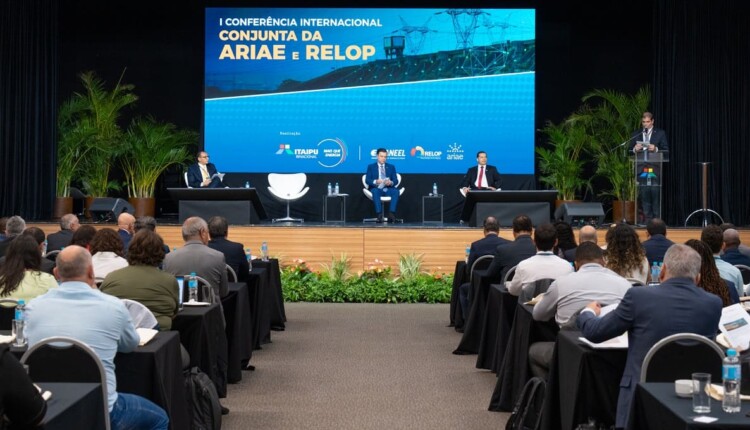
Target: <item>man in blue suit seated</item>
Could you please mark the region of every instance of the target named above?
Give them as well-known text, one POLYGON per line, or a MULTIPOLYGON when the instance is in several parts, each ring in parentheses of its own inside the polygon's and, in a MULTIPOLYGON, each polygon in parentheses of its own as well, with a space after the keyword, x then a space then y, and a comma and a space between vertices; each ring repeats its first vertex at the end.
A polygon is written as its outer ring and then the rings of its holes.
POLYGON ((372 194, 374 207, 377 214, 377 223, 383 223, 383 214, 381 196, 386 196, 391 198, 389 210, 387 217, 389 222, 395 222, 395 215, 399 198, 398 181, 396 170, 394 165, 387 163, 387 151, 383 148, 378 148, 376 152, 377 156, 377 163, 370 164, 367 169, 366 176, 366 182, 372 194))
POLYGON ((593 342, 602 342, 628 331, 629 345, 625 368, 621 381, 616 414, 616 427, 625 429, 635 386, 640 378, 642 364, 645 356, 652 346, 665 337, 678 333, 694 333, 713 339, 717 332, 722 309, 722 302, 720 298, 697 287, 700 278, 701 256, 687 245, 675 244, 666 252, 660 278, 661 285, 653 287, 638 287, 629 289, 615 310, 599 318, 600 308, 599 302, 591 302, 579 315, 577 323, 584 337, 593 342))
POLYGON ((197 162, 189 167, 187 173, 188 185, 193 188, 221 188, 226 187, 222 180, 223 180, 223 174, 219 174, 214 164, 208 162, 209 156, 206 152, 202 151, 197 154, 197 162))
POLYGON ((667 227, 664 221, 659 218, 652 218, 647 224, 647 229, 648 239, 641 244, 645 251, 650 267, 656 262, 661 263, 666 252, 674 243, 666 237, 667 233, 667 227))

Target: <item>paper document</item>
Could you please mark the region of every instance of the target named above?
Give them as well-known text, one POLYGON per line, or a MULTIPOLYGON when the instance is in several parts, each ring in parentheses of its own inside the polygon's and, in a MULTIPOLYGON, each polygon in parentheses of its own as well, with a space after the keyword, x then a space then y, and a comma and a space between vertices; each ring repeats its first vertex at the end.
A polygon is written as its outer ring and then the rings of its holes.
MULTIPOLYGON (((589 346, 596 349, 627 349, 629 344, 628 341, 628 333, 626 332, 616 337, 599 343, 594 343, 583 337, 578 338, 589 346)), ((616 309, 618 304, 611 304, 601 308, 599 317, 601 317, 609 313, 613 310, 616 309)))
POLYGON ((750 314, 745 310, 741 304, 736 304, 723 308, 719 324, 719 328, 731 346, 739 350, 743 350, 747 349, 750 343, 750 314))
POLYGON ((220 181, 223 181, 225 174, 221 173, 216 173, 212 175, 210 179, 212 179, 212 180, 218 177, 220 181))
POLYGON ((136 331, 140 337, 139 346, 143 346, 147 344, 158 332, 157 330, 146 328, 137 328, 136 331))

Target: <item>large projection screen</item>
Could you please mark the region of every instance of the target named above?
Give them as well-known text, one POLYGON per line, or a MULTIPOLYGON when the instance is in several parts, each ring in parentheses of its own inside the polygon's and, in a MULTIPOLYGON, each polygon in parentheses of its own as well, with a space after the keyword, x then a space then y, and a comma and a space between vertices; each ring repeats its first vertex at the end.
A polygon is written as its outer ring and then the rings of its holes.
POLYGON ((475 161, 476 152, 483 149, 503 174, 534 175, 535 10, 531 9, 370 9, 206 8, 205 63, 204 147, 221 171, 257 173, 275 172, 336 173, 362 173, 374 159, 377 147, 387 148, 390 161, 398 165, 399 173, 464 173, 475 161))

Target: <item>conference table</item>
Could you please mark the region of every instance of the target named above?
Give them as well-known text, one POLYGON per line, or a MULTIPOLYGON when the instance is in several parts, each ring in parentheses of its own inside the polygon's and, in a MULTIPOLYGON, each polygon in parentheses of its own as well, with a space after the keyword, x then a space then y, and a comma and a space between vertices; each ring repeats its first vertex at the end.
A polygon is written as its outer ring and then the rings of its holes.
POLYGON ((86 429, 103 429, 105 424, 103 399, 101 392, 101 384, 97 383, 51 382, 39 382, 38 385, 45 390, 53 394, 47 402, 47 408, 43 422, 43 429, 48 430, 67 430, 75 428, 86 429))
POLYGON ((267 302, 269 306, 268 315, 269 319, 270 329, 277 331, 283 331, 285 328, 286 319, 281 281, 281 276, 279 260, 273 258, 266 261, 256 260, 252 260, 253 269, 265 269, 267 278, 267 288, 271 291, 267 302))
POLYGON ((722 411, 721 402, 711 399, 711 412, 703 415, 719 419, 709 424, 698 423, 693 420, 698 414, 692 411, 692 398, 681 398, 676 396, 673 382, 665 383, 637 383, 632 404, 627 428, 632 430, 693 429, 709 428, 714 429, 750 429, 750 419, 747 415, 750 410, 750 404, 743 402, 741 408, 741 412, 730 414, 722 411))
POLYGON ((518 301, 518 297, 511 294, 503 284, 490 284, 485 313, 483 317, 478 354, 476 364, 477 368, 490 370, 496 374, 500 369, 506 348, 509 341, 518 301))
POLYGON ((462 355, 477 354, 479 350, 480 342, 482 335, 482 327, 485 313, 487 310, 488 291, 491 280, 485 276, 487 270, 475 270, 474 274, 470 287, 471 306, 469 315, 465 317, 463 329, 464 331, 458 347, 453 352, 453 354, 462 355))
POLYGON ((449 327, 454 327, 457 329, 462 329, 464 325, 464 316, 460 305, 459 294, 459 287, 464 283, 468 282, 469 277, 468 277, 466 261, 462 260, 458 260, 455 265, 454 274, 449 312, 449 327))
POLYGON ((595 349, 580 341, 581 331, 562 330, 558 333, 551 363, 547 386, 544 415, 541 428, 545 430, 574 430, 579 424, 587 423, 590 418, 608 427, 615 422, 619 385, 625 366, 627 355, 627 349, 595 349))
POLYGON ((243 281, 242 283, 228 283, 228 294, 221 299, 226 325, 225 330, 228 346, 227 361, 227 383, 238 383, 242 378, 242 370, 250 361, 254 344, 253 335, 253 327, 248 286, 243 281))

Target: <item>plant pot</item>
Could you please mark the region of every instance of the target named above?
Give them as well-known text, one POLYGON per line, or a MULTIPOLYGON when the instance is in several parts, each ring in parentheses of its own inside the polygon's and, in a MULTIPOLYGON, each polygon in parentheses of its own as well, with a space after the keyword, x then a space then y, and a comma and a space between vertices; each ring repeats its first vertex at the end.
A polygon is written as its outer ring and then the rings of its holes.
POLYGON ((57 220, 61 218, 64 214, 72 213, 73 209, 73 197, 56 197, 55 199, 53 211, 53 219, 57 220))
POLYGON ((618 223, 624 219, 630 224, 634 224, 636 219, 635 206, 635 201, 622 201, 616 200, 612 202, 613 208, 613 222, 618 223))
POLYGON ((155 216, 155 198, 128 198, 129 203, 134 206, 134 214, 133 214, 136 218, 144 216, 155 216))
POLYGON ((95 198, 91 196, 86 196, 84 203, 84 217, 89 220, 93 219, 91 213, 90 215, 89 209, 93 202, 95 198))
POLYGON ((566 203, 579 203, 582 201, 580 200, 566 200, 556 199, 555 202, 555 209, 559 208, 561 206, 566 203))

